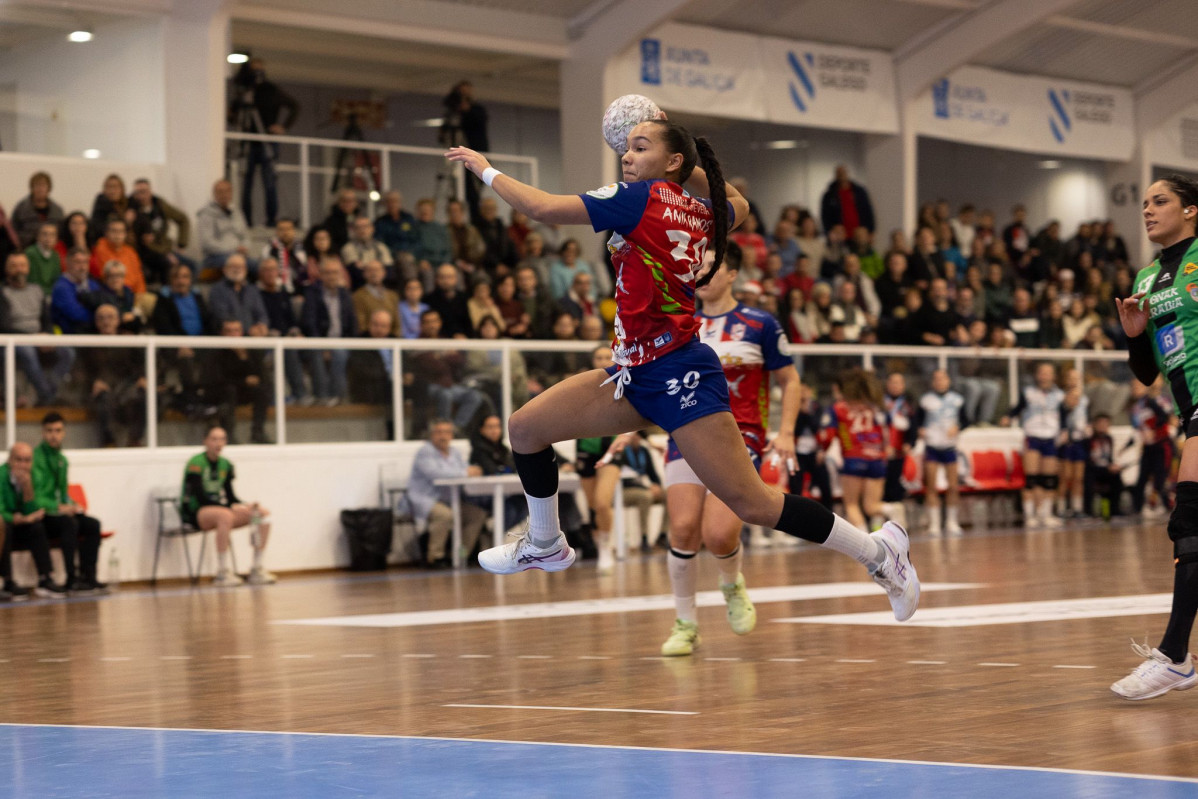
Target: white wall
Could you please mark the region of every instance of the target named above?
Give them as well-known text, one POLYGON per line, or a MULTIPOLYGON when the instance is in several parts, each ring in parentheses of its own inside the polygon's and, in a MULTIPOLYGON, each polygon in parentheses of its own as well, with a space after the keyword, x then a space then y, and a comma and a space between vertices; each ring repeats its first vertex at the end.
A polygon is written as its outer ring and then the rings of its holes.
POLYGON ((85 149, 96 148, 108 159, 160 163, 165 160, 165 63, 162 19, 132 18, 96 28, 94 41, 77 45, 61 37, 41 39, 0 54, 0 84, 16 84, 16 140, 2 142, 6 150, 79 157, 85 149))
POLYGON ((996 224, 1000 229, 1011 221, 1010 208, 1017 203, 1025 204, 1029 226, 1035 231, 1052 219, 1062 222, 1062 239, 1071 237, 1080 221, 1108 217, 1107 170, 1105 162, 1076 159, 1060 159, 1061 168, 1052 170, 1038 168, 1037 163, 1044 157, 1017 152, 984 148, 921 137, 918 149, 918 202, 947 200, 954 210, 967 201, 982 209, 989 208, 995 212, 996 224))
POLYGON ((143 177, 150 179, 156 191, 169 199, 173 199, 168 171, 164 165, 145 162, 127 162, 20 153, 0 152, 0 203, 10 212, 17 202, 28 194, 29 176, 38 171, 47 171, 53 180, 52 198, 63 207, 65 214, 78 209, 90 215, 95 196, 101 191, 104 178, 112 172, 121 175, 130 191, 133 180, 143 177))

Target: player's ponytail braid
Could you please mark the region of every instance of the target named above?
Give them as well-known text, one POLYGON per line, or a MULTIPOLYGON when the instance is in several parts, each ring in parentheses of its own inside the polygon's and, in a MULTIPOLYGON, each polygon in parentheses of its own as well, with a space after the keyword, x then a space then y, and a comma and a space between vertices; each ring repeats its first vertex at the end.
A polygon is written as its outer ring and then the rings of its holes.
POLYGON ((727 247, 729 223, 726 187, 721 167, 708 140, 704 137, 696 137, 694 140, 699 162, 705 173, 708 182, 713 224, 711 245, 714 256, 714 266, 696 281, 696 288, 707 284, 722 264, 727 247))

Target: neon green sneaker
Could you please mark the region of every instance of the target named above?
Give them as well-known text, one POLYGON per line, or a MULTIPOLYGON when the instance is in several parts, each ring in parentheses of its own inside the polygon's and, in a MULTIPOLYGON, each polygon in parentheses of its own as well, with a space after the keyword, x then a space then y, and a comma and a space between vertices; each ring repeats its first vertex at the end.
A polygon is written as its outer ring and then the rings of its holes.
POLYGON ((748 595, 743 574, 738 574, 736 583, 729 585, 720 585, 727 605, 727 616, 732 630, 739 635, 746 635, 756 627, 756 611, 748 595))
POLYGON ((701 642, 698 632, 697 622, 687 621, 676 619, 670 635, 661 648, 661 655, 669 657, 691 655, 701 642))

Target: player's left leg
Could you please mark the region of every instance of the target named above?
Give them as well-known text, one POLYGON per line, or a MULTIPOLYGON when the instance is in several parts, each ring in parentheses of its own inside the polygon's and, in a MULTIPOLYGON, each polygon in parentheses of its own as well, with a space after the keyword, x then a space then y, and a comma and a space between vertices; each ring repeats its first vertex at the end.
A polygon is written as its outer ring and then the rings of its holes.
POLYGON ((741 539, 742 521, 720 500, 713 495, 709 495, 704 505, 702 524, 703 543, 716 559, 720 577, 720 587, 725 599, 729 624, 735 633, 742 636, 752 631, 756 624, 756 611, 748 595, 742 570, 743 550, 741 539))
POLYGON ((960 498, 959 493, 959 463, 955 460, 944 465, 947 485, 946 498, 946 519, 945 530, 949 536, 960 536, 963 532, 959 519, 960 498))
POLYGON ((700 643, 696 604, 697 578, 696 556, 702 544, 702 520, 704 504, 713 499, 682 459, 672 461, 666 465, 666 504, 671 517, 667 563, 675 606, 675 620, 667 640, 662 644, 661 651, 664 656, 689 656, 700 643))
POLYGON ((1040 469, 1042 493, 1038 507, 1038 515, 1041 526, 1048 528, 1058 528, 1062 526, 1061 520, 1053 513, 1053 505, 1059 483, 1058 466, 1058 458, 1050 456, 1046 456, 1041 459, 1040 469))

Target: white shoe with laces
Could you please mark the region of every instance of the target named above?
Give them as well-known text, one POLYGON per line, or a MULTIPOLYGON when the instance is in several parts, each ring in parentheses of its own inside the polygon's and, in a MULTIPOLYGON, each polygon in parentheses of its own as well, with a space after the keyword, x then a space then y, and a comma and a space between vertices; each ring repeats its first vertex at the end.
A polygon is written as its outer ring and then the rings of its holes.
POLYGON ((487 571, 494 574, 509 574, 532 569, 555 572, 567 569, 574 563, 576 556, 574 551, 567 542, 564 534, 559 533, 559 537, 551 546, 544 548, 535 546, 527 531, 506 543, 490 548, 479 553, 477 562, 487 571))
POLYGON ((875 581, 886 590, 896 619, 901 622, 910 618, 917 609, 920 595, 920 583, 914 566, 909 557, 909 538, 904 528, 895 522, 889 521, 869 536, 883 546, 886 558, 871 575, 875 581))
POLYGON ((599 548, 597 555, 597 570, 600 575, 609 575, 613 573, 615 569, 616 561, 615 554, 609 542, 608 544, 599 548))
POLYGON ((1181 664, 1174 663, 1157 649, 1148 647, 1147 643, 1141 645, 1132 640, 1132 651, 1145 660, 1130 675, 1111 685, 1111 690, 1120 697, 1133 701, 1153 698, 1173 690, 1187 690, 1198 684, 1198 673, 1195 669, 1192 657, 1189 653, 1181 664))

